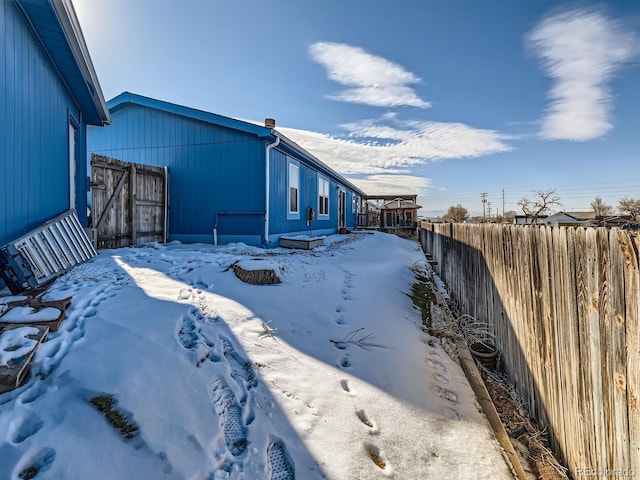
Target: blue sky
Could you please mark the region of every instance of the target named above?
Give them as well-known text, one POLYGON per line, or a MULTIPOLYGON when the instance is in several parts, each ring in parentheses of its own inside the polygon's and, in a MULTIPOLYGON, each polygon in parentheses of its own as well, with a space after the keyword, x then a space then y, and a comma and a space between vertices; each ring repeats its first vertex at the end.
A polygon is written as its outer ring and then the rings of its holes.
POLYGON ((125 90, 228 116, 260 122, 266 117, 276 118, 277 128, 371 194, 418 193, 423 215, 438 215, 459 202, 473 214, 482 213, 481 193, 486 192, 493 212, 505 210, 516 210, 521 197, 534 198, 533 190, 556 189, 565 210, 587 210, 596 195, 615 206, 621 197, 640 198, 639 154, 640 150, 640 2, 628 0, 603 3, 538 0, 400 0, 394 3, 377 0, 325 0, 321 2, 236 0, 73 0, 105 96, 108 100, 125 90))

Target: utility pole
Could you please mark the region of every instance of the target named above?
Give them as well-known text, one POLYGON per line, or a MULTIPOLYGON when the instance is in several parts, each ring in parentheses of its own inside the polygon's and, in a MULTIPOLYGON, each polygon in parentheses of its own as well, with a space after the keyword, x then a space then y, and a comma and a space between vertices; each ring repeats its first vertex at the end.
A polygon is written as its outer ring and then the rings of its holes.
POLYGON ((488 215, 489 219, 491 219, 491 208, 492 202, 488 201, 487 203, 487 207, 488 215))
POLYGON ((486 223, 486 210, 487 197, 488 193, 484 192, 482 193, 481 194, 481 199, 483 206, 483 223, 486 223))

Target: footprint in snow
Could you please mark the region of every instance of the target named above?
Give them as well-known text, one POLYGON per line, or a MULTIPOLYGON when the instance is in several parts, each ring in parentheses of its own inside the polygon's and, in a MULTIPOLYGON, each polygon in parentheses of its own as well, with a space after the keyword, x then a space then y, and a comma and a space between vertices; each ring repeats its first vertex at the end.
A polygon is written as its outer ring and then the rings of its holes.
POLYGON ((14 470, 14 477, 23 480, 28 480, 36 478, 40 474, 47 471, 52 465, 55 460, 56 454, 55 450, 51 448, 45 448, 36 452, 32 451, 27 452, 19 461, 14 470))
POLYGON ((247 428, 244 423, 242 417, 242 410, 227 382, 222 377, 217 377, 213 383, 212 389, 214 409, 219 418, 220 425, 224 438, 226 446, 230 453, 235 457, 239 456, 245 452, 248 444, 247 435, 247 428))
POLYGON ((189 351, 196 366, 200 366, 204 361, 212 357, 212 349, 206 339, 201 339, 199 324, 203 322, 198 318, 199 313, 197 309, 192 309, 189 315, 184 315, 181 319, 177 334, 178 341, 183 348, 189 351))
POLYGON ((432 386, 432 390, 436 393, 442 398, 446 400, 453 405, 458 403, 457 395, 452 391, 439 385, 432 386))
POLYGON ((44 423, 40 417, 32 413, 28 413, 26 417, 20 422, 11 434, 11 441, 14 443, 21 443, 32 436, 40 430, 44 423))
POLYGON ((279 439, 275 439, 269 443, 267 450, 267 478, 270 480, 295 480, 295 475, 294 464, 283 442, 279 439))
POLYGON ((444 416, 450 420, 455 421, 456 421, 460 419, 460 417, 458 413, 455 409, 448 407, 447 406, 444 410, 444 416))
POLYGON ((376 466, 382 470, 387 471, 390 469, 389 464, 383 452, 376 446, 372 444, 364 444, 365 450, 371 460, 376 466))
POLYGON ((356 415, 363 424, 369 428, 368 432, 371 434, 375 434, 379 433, 379 429, 373 420, 369 418, 364 410, 356 410, 356 415))
POLYGON ((340 383, 342 388, 345 392, 350 393, 350 388, 348 380, 344 379, 340 381, 340 383))
POLYGON ((427 359, 426 361, 427 365, 428 365, 433 368, 436 372, 444 373, 446 372, 446 368, 440 361, 431 359, 427 359))
POLYGON ((439 373, 435 373, 434 376, 434 378, 438 384, 443 385, 447 385, 449 382, 449 380, 444 376, 439 373))
POLYGON ((337 366, 344 368, 348 368, 352 365, 351 364, 347 355, 345 355, 337 360, 337 366))

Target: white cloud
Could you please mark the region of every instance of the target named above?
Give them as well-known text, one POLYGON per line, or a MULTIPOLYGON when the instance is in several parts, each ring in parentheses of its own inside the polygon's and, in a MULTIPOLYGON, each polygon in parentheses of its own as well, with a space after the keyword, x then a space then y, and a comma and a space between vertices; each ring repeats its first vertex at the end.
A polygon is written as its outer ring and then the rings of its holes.
POLYGON ((610 82, 615 72, 638 53, 637 37, 626 31, 620 22, 608 18, 601 12, 594 10, 574 10, 552 16, 539 23, 529 34, 527 40, 541 60, 547 73, 554 81, 549 93, 550 103, 542 120, 541 133, 542 138, 585 141, 604 135, 611 129, 611 99, 610 82))
POLYGON ((512 150, 504 141, 509 137, 493 130, 478 129, 459 123, 451 123, 420 121, 402 121, 393 116, 385 115, 381 119, 360 121, 341 125, 347 135, 341 137, 320 133, 288 128, 277 128, 285 135, 342 174, 396 174, 409 172, 411 167, 439 160, 469 157, 475 157, 512 150))
POLYGON ((371 175, 361 179, 349 178, 350 181, 369 195, 404 195, 421 195, 431 184, 431 180, 427 178, 408 175, 371 175))
POLYGON ((320 42, 310 45, 309 50, 311 58, 318 63, 324 66, 330 79, 347 87, 346 89, 328 98, 336 100, 384 107, 409 106, 424 108, 429 108, 432 104, 421 99, 409 85, 419 83, 421 79, 401 66, 382 57, 371 54, 360 48, 339 43, 325 42, 320 42))

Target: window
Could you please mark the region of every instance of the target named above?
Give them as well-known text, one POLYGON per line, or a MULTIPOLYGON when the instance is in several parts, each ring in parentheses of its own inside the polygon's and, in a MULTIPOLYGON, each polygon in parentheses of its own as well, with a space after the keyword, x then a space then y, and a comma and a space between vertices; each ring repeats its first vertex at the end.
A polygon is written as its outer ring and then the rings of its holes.
POLYGON ((328 179, 319 176, 318 183, 318 216, 329 216, 329 183, 328 179))
POLYGON ((352 201, 352 213, 356 213, 357 199, 356 195, 353 193, 351 193, 352 201))
POLYGON ((76 208, 76 171, 77 167, 76 146, 76 133, 78 128, 74 119, 69 116, 68 144, 69 156, 69 180, 70 184, 69 193, 70 194, 69 201, 70 208, 76 208))
POLYGON ((288 165, 288 175, 289 191, 288 195, 289 205, 288 213, 295 218, 299 218, 299 167, 297 164, 290 162, 288 165))

